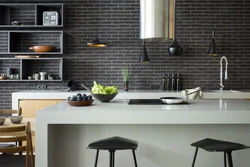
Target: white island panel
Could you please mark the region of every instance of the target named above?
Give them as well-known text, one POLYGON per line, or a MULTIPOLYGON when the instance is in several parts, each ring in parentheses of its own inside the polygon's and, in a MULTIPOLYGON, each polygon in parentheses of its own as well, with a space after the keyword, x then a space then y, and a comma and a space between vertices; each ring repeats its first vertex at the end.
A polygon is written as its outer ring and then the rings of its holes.
MULTIPOLYGON (((86 149, 87 145, 93 141, 112 136, 120 136, 139 141, 139 147, 137 153, 139 166, 150 167, 154 166, 159 167, 171 166, 180 167, 191 166, 194 148, 190 146, 191 143, 207 137, 244 143, 250 146, 250 103, 246 100, 199 100, 189 101, 190 105, 128 105, 128 100, 114 100, 109 103, 102 103, 95 101, 92 106, 84 107, 72 107, 64 102, 55 105, 44 109, 37 112, 36 123, 36 167, 66 167, 70 166, 79 167, 88 167, 94 165, 95 151, 86 149)), ((202 151, 198 154, 197 166, 209 167, 214 166, 223 166, 223 155, 216 153, 209 153, 202 151)), ((116 158, 116 166, 124 167, 133 166, 132 155, 128 150, 123 152, 117 152, 116 158)), ((250 154, 249 150, 236 152, 234 157, 235 166, 249 167, 250 165, 248 158, 250 154)), ((99 166, 107 166, 109 161, 108 152, 102 152, 100 156, 99 166)))

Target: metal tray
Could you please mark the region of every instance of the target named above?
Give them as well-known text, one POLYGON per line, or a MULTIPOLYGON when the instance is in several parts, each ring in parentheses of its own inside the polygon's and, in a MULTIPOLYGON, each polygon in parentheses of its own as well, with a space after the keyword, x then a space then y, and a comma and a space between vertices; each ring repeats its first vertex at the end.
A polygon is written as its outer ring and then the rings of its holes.
POLYGON ((170 104, 175 104, 184 103, 187 101, 182 97, 161 97, 160 99, 163 103, 170 104))

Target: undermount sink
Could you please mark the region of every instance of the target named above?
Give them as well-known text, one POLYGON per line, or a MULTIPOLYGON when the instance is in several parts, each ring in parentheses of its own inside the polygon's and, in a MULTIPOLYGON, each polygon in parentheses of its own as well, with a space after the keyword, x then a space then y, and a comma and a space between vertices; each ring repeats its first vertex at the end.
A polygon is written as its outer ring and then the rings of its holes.
POLYGON ((239 91, 231 89, 232 90, 212 90, 212 92, 221 93, 233 93, 242 92, 240 91, 239 91))

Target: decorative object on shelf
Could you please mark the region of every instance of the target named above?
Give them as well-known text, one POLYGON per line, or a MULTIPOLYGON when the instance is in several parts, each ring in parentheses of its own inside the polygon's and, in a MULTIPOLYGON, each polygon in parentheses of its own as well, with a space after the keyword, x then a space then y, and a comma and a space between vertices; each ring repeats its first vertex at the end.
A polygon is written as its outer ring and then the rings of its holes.
POLYGON ((46 78, 46 76, 47 72, 39 72, 40 74, 40 80, 45 80, 46 78))
POLYGON ((107 45, 107 44, 102 42, 97 38, 99 37, 95 37, 92 42, 87 43, 88 46, 91 47, 106 47, 107 45))
MULTIPOLYGON (((208 51, 207 55, 210 56, 217 56, 218 54, 217 48, 216 45, 214 37, 215 39, 215 32, 213 29, 212 34, 212 37, 210 45, 208 51)), ((215 11, 214 13, 215 5, 215 1, 213 0, 213 28, 214 30, 215 28, 214 24, 215 18, 215 13, 214 15, 215 11)))
POLYGON ((130 77, 131 69, 128 68, 128 66, 126 66, 122 68, 122 72, 124 84, 124 91, 128 91, 129 89, 129 81, 130 77))
POLYGON ((41 56, 37 55, 15 55, 15 58, 39 58, 41 56))
POLYGON ((5 80, 9 78, 7 77, 6 74, 1 73, 0 78, 0 80, 5 80))
POLYGON ((43 14, 43 25, 45 26, 49 26, 58 25, 59 23, 59 17, 58 12, 54 11, 44 11, 43 14))
POLYGON ((39 73, 35 73, 34 72, 33 77, 35 80, 39 80, 40 78, 40 74, 39 73))
POLYGON ((11 74, 12 75, 14 70, 12 69, 14 68, 8 67, 7 70, 7 75, 9 78, 11 74))
POLYGON ((51 52, 55 51, 56 47, 55 46, 51 46, 47 45, 45 46, 36 46, 30 47, 30 50, 34 50, 36 52, 51 52))
POLYGON ((215 39, 215 31, 212 31, 212 38, 208 52, 208 56, 217 56, 218 54, 216 45, 215 41, 214 37, 215 39))
POLYGON ((140 57, 139 62, 142 63, 148 63, 149 62, 149 58, 145 47, 145 41, 142 41, 143 44, 140 57))
POLYGON ((23 25, 23 24, 17 21, 14 21, 10 24, 15 25, 23 25))

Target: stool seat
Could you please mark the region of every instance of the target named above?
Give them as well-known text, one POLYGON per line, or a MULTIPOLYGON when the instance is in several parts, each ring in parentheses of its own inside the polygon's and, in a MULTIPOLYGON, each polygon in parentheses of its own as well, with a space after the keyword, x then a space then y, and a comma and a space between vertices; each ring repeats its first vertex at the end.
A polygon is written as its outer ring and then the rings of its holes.
POLYGON ((238 143, 230 142, 226 141, 218 140, 207 138, 202 140, 201 140, 191 144, 191 146, 197 147, 205 150, 211 152, 229 152, 233 151, 238 150, 249 148, 250 148, 249 146, 246 146, 242 144, 238 143))
POLYGON ((125 138, 120 137, 116 136, 114 137, 112 137, 96 141, 89 144, 88 147, 90 149, 107 150, 118 150, 135 149, 133 150, 137 149, 138 145, 138 142, 125 138))
POLYGON ((198 151, 199 148, 206 150, 204 151, 213 152, 223 152, 224 154, 224 167, 227 167, 227 163, 229 167, 233 167, 233 163, 232 154, 233 151, 238 150, 250 148, 249 146, 247 146, 243 145, 243 144, 226 141, 219 140, 207 138, 193 143, 190 145, 196 147, 196 148, 193 160, 192 167, 194 167, 198 151))

